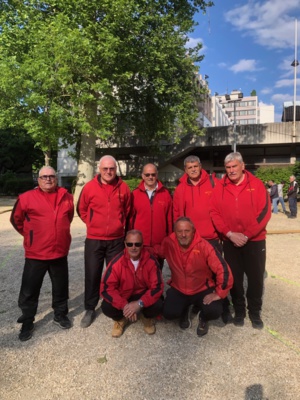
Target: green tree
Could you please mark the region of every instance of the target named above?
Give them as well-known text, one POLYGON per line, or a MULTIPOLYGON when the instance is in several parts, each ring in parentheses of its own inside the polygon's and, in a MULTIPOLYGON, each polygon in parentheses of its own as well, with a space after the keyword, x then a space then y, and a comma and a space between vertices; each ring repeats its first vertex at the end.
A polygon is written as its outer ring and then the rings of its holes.
POLYGON ((0 3, 0 127, 12 126, 26 129, 45 153, 48 161, 50 151, 58 146, 58 138, 62 138, 62 144, 80 142, 78 185, 81 186, 92 177, 95 157, 95 138, 117 138, 132 131, 139 137, 145 137, 149 143, 156 144, 160 138, 199 131, 196 121, 197 111, 196 103, 201 95, 194 83, 195 64, 203 59, 199 54, 200 44, 194 48, 186 48, 189 33, 194 29, 194 14, 214 4, 210 1, 196 0, 151 0, 147 1, 141 0, 33 0, 23 1, 7 0, 0 3))
POLYGON ((253 89, 250 94, 250 96, 257 96, 257 93, 255 89, 253 89))

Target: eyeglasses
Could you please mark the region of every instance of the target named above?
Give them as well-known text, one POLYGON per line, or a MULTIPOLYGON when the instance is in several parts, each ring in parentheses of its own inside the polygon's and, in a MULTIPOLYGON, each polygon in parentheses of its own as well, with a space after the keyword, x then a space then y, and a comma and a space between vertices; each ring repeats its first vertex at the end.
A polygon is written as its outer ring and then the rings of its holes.
POLYGON ((133 243, 131 242, 127 242, 126 245, 128 247, 133 247, 133 246, 137 247, 141 247, 142 245, 142 243, 140 242, 133 243))
POLYGON ((149 176, 153 177, 156 177, 156 173, 145 173, 145 175, 144 173, 145 177, 151 177, 149 176))
POLYGON ((41 175, 43 176, 39 176, 39 179, 45 180, 49 179, 52 180, 56 178, 56 176, 54 175, 41 175))
POLYGON ((109 171, 113 171, 117 168, 113 167, 109 167, 111 168, 106 167, 102 167, 104 168, 100 168, 105 172, 109 171))

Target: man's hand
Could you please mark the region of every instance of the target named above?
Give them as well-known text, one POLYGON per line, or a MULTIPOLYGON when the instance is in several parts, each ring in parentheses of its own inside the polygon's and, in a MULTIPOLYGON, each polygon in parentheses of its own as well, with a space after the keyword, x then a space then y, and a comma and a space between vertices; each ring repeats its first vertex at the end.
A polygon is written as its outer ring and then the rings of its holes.
POLYGON ((139 305, 138 306, 138 301, 134 301, 125 305, 125 306, 123 309, 123 313, 124 317, 128 319, 132 322, 138 321, 137 320, 137 315, 140 311, 141 309, 139 305))
POLYGON ((214 301, 218 300, 222 299, 221 298, 218 294, 214 292, 215 293, 211 293, 205 296, 203 300, 203 304, 208 305, 214 301))
POLYGON ((241 233, 237 232, 231 232, 230 235, 231 236, 227 235, 229 239, 236 247, 240 247, 244 246, 247 242, 248 241, 248 237, 241 233))

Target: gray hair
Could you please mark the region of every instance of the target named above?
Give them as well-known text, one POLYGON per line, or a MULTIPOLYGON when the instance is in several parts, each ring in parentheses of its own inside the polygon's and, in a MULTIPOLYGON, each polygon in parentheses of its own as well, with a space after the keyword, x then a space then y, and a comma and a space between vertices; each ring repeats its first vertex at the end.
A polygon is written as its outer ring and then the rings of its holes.
POLYGON ((244 162, 242 157, 241 153, 237 152, 232 152, 230 153, 225 157, 224 164, 225 165, 230 162, 236 160, 240 162, 241 163, 243 163, 244 162))
POLYGON ((105 155, 101 157, 99 161, 99 165, 100 167, 101 163, 104 159, 108 159, 114 162, 115 164, 116 165, 117 165, 117 161, 116 160, 113 156, 109 155, 105 155))
POLYGON ((200 165, 201 163, 200 158, 194 155, 191 155, 187 157, 184 160, 184 165, 185 167, 187 163, 191 163, 198 162, 200 165))
POLYGON ((52 170, 54 175, 56 176, 56 172, 54 168, 50 166, 43 166, 39 171, 38 176, 40 176, 41 171, 44 169, 51 169, 52 170))
POLYGON ((142 241, 143 243, 143 236, 141 231, 136 229, 131 229, 133 230, 129 230, 126 234, 125 238, 125 242, 126 240, 128 236, 128 235, 132 234, 133 235, 138 235, 136 234, 140 235, 142 241))
POLYGON ((190 218, 189 217, 185 217, 184 216, 180 217, 175 221, 174 226, 174 230, 175 232, 176 225, 181 222, 186 222, 190 223, 193 228, 194 231, 195 229, 195 228, 194 224, 190 218))

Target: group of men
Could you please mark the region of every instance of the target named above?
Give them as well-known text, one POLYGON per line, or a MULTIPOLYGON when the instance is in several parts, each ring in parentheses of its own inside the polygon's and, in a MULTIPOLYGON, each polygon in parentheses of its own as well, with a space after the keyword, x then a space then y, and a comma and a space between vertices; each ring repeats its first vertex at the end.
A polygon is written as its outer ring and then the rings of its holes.
MULTIPOLYGON (((208 321, 222 316, 225 323, 232 319, 227 298, 229 290, 235 314, 232 322, 237 326, 243 326, 247 307, 252 327, 262 329, 261 311, 266 254, 265 248, 266 226, 271 214, 270 198, 262 182, 247 171, 240 153, 230 153, 225 159, 226 174, 220 181, 203 170, 199 157, 189 156, 184 161, 184 174, 175 190, 173 198, 158 179, 158 172, 154 163, 143 166, 142 180, 133 193, 117 174, 116 160, 111 156, 103 156, 99 162, 99 173, 82 189, 77 205, 77 213, 86 225, 87 231, 84 254, 85 268, 84 315, 81 321, 81 328, 88 328, 96 317, 96 309, 101 295, 103 313, 114 321, 112 337, 121 336, 127 323, 141 319, 146 333, 155 334, 155 318, 162 315, 167 319, 179 319, 180 328, 185 329, 191 327, 191 311, 199 312, 197 330, 198 337, 208 332, 208 321), (170 287, 163 297, 164 285, 161 271, 165 258, 171 271, 170 287), (244 292, 244 274, 248 279, 246 298, 244 292), (107 270, 102 275, 105 261, 107 270)), ((73 216, 73 198, 65 189, 58 187, 55 171, 50 167, 43 167, 39 173, 37 188, 19 196, 11 216, 11 222, 18 232, 24 236, 25 263, 19 299, 22 314, 18 321, 23 324, 18 338, 24 342, 32 337, 40 290, 44 276, 48 270, 52 283, 54 322, 62 328, 67 329, 73 326, 68 318, 68 273, 67 256, 70 244, 70 226, 73 216)))
POLYGON ((273 180, 268 180, 269 191, 272 204, 272 211, 274 214, 278 214, 278 205, 280 202, 283 214, 288 214, 288 218, 292 219, 297 218, 297 195, 299 191, 299 187, 295 176, 291 175, 289 178, 290 183, 288 189, 287 193, 288 201, 290 211, 291 212, 287 213, 284 200, 283 189, 285 182, 282 180, 280 184, 276 184, 273 180))

